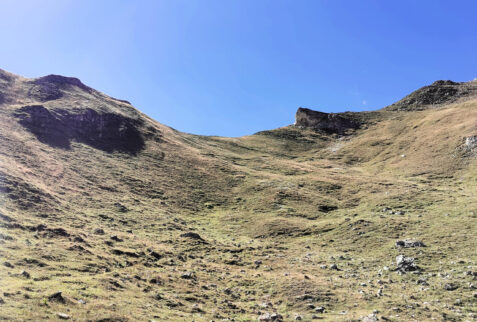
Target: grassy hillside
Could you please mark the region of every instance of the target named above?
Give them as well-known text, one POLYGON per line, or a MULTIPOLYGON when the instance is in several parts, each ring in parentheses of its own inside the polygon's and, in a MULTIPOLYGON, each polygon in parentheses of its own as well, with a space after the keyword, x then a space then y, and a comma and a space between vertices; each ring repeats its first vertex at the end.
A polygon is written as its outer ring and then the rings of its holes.
POLYGON ((477 99, 470 97, 430 108, 384 109, 371 114, 356 114, 363 126, 345 136, 291 126, 239 138, 206 137, 181 133, 151 120, 124 101, 113 99, 82 84, 79 80, 57 76, 27 79, 0 71, 0 265, 0 318, 19 321, 68 318, 75 321, 204 321, 228 319, 237 321, 264 320, 276 312, 285 320, 355 320, 364 318, 396 321, 419 320, 473 320, 476 316, 477 167, 473 142, 467 138, 477 135, 477 99), (414 258, 420 269, 403 273, 397 270, 396 257, 401 254, 414 258), (396 247, 396 241, 408 239, 422 241, 427 247, 396 247))

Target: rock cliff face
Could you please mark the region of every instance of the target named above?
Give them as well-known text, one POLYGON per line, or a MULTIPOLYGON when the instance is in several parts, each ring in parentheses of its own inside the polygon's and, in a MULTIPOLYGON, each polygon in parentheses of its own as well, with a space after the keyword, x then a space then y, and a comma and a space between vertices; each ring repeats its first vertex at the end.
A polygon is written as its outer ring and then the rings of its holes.
POLYGON ((144 139, 138 128, 142 125, 141 121, 128 118, 119 114, 109 113, 99 113, 92 109, 86 109, 77 111, 64 109, 50 110, 42 105, 28 105, 19 109, 15 114, 21 124, 37 137, 40 142, 56 147, 68 149, 72 140, 86 144, 98 149, 108 152, 112 152, 116 151, 135 154, 144 148, 144 139))
POLYGON ((389 110, 422 110, 437 105, 452 103, 462 98, 467 97, 477 96, 477 81, 465 82, 455 82, 448 80, 439 80, 428 86, 425 86, 413 92, 397 102, 386 108, 389 110))
POLYGON ((346 113, 325 113, 312 110, 305 108, 300 108, 296 111, 295 122, 295 126, 311 128, 329 133, 344 134, 350 130, 358 129, 360 126, 359 122, 350 118, 346 113))

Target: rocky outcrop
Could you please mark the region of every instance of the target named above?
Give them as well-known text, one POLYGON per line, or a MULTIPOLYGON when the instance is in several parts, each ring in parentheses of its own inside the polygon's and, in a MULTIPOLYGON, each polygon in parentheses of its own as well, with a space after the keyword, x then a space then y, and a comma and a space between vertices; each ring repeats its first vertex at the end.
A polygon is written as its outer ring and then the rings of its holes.
POLYGON ((360 128, 360 123, 351 117, 350 117, 349 113, 328 113, 320 112, 301 107, 296 111, 295 122, 295 126, 307 128, 311 128, 328 133, 334 133, 342 135, 350 130, 354 130, 360 128))
POLYGON ((428 86, 425 86, 413 92, 397 102, 387 107, 388 110, 419 110, 426 109, 430 107, 454 102, 462 98, 477 96, 477 82, 473 81, 469 82, 455 82, 448 80, 439 80, 428 86))
POLYGON ((144 148, 144 139, 139 129, 142 125, 142 121, 133 119, 114 113, 100 113, 92 109, 75 110, 58 109, 50 110, 42 105, 30 105, 21 107, 15 114, 21 124, 37 137, 39 141, 54 147, 69 149, 71 140, 83 143, 93 147, 110 153, 116 151, 135 154, 144 148))
POLYGON ((75 87, 89 93, 93 92, 93 89, 83 84, 79 79, 71 77, 67 77, 58 75, 50 75, 38 78, 32 81, 32 86, 27 94, 32 98, 42 102, 44 102, 58 99, 64 96, 63 95, 64 91, 69 90, 75 87))

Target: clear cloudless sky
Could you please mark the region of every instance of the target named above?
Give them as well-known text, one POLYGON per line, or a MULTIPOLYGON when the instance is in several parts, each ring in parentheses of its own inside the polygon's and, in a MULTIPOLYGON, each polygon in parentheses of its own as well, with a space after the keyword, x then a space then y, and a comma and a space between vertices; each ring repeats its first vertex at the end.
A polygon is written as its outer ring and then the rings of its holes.
POLYGON ((186 132, 209 135, 240 136, 293 123, 296 108, 302 106, 328 112, 372 110, 388 105, 414 90, 439 79, 467 81, 477 78, 477 1, 401 0, 397 1, 347 0, 150 0, 133 1, 119 0, 0 0, 0 68, 28 77, 56 74, 78 77, 86 84, 111 96, 131 101, 135 107, 162 123, 186 132))

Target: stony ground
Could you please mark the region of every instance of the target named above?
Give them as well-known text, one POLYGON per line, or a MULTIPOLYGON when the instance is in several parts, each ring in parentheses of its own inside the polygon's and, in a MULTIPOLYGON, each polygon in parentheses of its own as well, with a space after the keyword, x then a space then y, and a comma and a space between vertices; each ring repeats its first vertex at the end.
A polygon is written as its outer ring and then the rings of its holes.
POLYGON ((477 198, 477 161, 473 138, 476 134, 477 100, 470 99, 419 111, 384 110, 365 116, 366 126, 341 136, 291 126, 242 138, 203 137, 181 133, 150 120, 125 102, 115 100, 68 79, 27 80, 2 71, 0 81, 0 156, 0 319, 18 321, 32 320, 115 321, 289 321, 293 320, 358 321, 471 321, 477 319, 477 198), (116 116, 100 119, 110 125, 135 126, 144 141, 139 150, 125 148, 92 129, 76 128, 88 114, 92 123, 99 119, 87 109, 116 116), (59 147, 47 124, 62 124, 69 142, 59 147), (40 104, 44 109, 23 107, 40 104), (41 110, 41 118, 29 113, 41 110), (85 133, 96 140, 85 139, 85 133))

